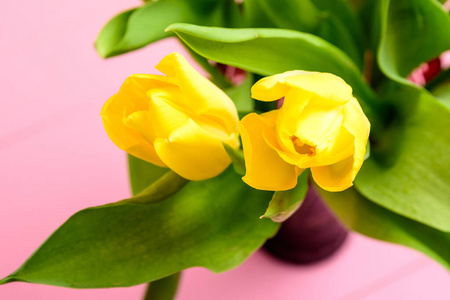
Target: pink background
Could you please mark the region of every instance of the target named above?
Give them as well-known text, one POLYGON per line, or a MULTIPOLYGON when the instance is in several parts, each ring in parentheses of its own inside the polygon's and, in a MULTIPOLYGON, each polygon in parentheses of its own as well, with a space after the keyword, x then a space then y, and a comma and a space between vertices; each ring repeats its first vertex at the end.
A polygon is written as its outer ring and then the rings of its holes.
MULTIPOLYGON (((165 55, 174 51, 186 53, 175 39, 166 40, 127 55, 103 61, 95 52, 93 43, 102 25, 118 12, 140 4, 139 1, 108 0, 46 1, 3 0, 0 6, 0 84, 1 88, 0 113, 0 277, 4 277, 16 269, 45 239, 48 235, 77 210, 127 197, 129 192, 125 154, 112 144, 103 129, 99 113, 104 102, 117 91, 124 79, 132 73, 155 73, 153 66, 165 55)), ((237 269, 218 275, 204 269, 196 268, 184 272, 177 299, 422 299, 450 299, 450 279, 446 270, 423 255, 402 247, 377 241, 352 233, 343 248, 331 259, 312 266, 294 266, 282 263, 262 252, 257 252, 237 269)), ((0 287, 0 299, 141 299, 145 287, 92 290, 79 290, 22 283, 12 283, 0 287)))

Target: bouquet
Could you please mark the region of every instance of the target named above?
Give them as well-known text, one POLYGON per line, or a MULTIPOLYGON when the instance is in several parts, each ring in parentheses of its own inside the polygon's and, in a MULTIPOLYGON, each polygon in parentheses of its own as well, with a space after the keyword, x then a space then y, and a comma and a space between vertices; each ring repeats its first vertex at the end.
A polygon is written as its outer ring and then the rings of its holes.
POLYGON ((78 288, 124 287, 150 282, 147 299, 165 299, 174 297, 180 272, 197 265, 219 273, 234 268, 276 234, 282 224, 298 210, 312 191, 317 191, 341 222, 349 229, 374 238, 411 247, 431 257, 446 268, 450 268, 450 184, 449 157, 446 150, 450 143, 449 72, 439 58, 450 46, 450 16, 441 2, 433 0, 301 1, 246 0, 239 2, 229 0, 157 0, 119 14, 104 26, 95 42, 98 53, 105 58, 129 52, 170 36, 178 37, 210 77, 201 76, 179 53, 170 53, 155 67, 163 74, 132 74, 102 108, 101 115, 106 132, 115 145, 129 154, 130 177, 134 196, 77 212, 56 230, 16 272, 0 280, 0 284, 18 281, 78 288), (419 81, 416 69, 422 64, 428 69, 419 81))

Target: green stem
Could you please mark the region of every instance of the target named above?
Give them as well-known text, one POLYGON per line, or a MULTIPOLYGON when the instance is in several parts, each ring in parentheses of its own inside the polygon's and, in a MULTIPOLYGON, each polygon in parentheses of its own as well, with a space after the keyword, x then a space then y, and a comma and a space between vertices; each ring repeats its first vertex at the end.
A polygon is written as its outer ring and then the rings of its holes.
POLYGON ((152 282, 148 283, 147 289, 145 295, 143 299, 146 300, 171 300, 175 299, 176 294, 179 281, 181 273, 177 273, 152 282))
POLYGON ((2 279, 0 279, 0 285, 1 285, 12 282, 16 281, 15 279, 9 276, 7 277, 6 277, 2 279))
POLYGON ((136 195, 131 198, 122 201, 131 203, 140 204, 145 204, 156 203, 164 200, 175 194, 185 186, 189 181, 171 170, 166 173, 159 179, 146 188, 136 195))

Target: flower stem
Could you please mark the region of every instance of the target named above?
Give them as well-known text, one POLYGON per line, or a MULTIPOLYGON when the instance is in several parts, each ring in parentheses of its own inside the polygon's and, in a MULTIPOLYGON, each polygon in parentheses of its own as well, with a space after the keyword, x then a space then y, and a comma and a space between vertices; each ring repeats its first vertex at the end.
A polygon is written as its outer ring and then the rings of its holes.
POLYGON ((6 277, 2 279, 0 279, 0 285, 6 284, 7 283, 16 281, 15 279, 10 276, 6 277))
POLYGON ((148 283, 147 288, 145 295, 143 299, 146 300, 171 300, 175 299, 176 294, 179 281, 181 273, 176 273, 174 274, 155 281, 148 283))

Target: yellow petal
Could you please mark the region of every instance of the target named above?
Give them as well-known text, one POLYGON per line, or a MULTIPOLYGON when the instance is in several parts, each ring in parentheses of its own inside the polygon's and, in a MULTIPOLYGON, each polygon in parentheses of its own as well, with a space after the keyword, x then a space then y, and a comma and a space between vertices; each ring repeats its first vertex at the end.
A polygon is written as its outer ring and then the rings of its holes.
POLYGON ((170 99, 168 94, 164 93, 153 93, 149 102, 148 119, 151 123, 141 129, 145 131, 148 127, 148 129, 154 131, 154 136, 160 138, 167 138, 171 135, 173 131, 180 127, 185 125, 189 120, 189 116, 182 111, 179 107, 174 107, 170 99))
MULTIPOLYGON (((168 138, 157 138, 154 143, 157 154, 166 165, 179 175, 190 180, 202 180, 214 177, 224 171, 231 161, 223 147, 221 140, 220 140, 201 128, 193 121, 190 118, 186 123, 172 132, 168 138)), ((237 142, 238 136, 232 136, 230 139, 230 144, 237 142)))
POLYGON ((149 89, 161 88, 170 87, 175 87, 176 85, 176 81, 175 81, 171 78, 163 75, 145 74, 135 74, 130 76, 130 78, 134 78, 134 80, 139 81, 141 81, 143 86, 144 87, 148 90, 149 89))
POLYGON ((277 123, 277 130, 282 130, 289 134, 289 138, 292 136, 296 136, 305 143, 312 144, 319 146, 325 147, 329 142, 334 140, 339 131, 340 126, 342 123, 342 113, 341 106, 331 107, 320 103, 316 103, 310 98, 310 94, 305 93, 301 90, 293 89, 287 93, 283 106, 280 109, 280 116, 277 123))
POLYGON ((310 158, 306 155, 301 155, 301 156, 296 153, 289 152, 282 149, 278 143, 276 132, 273 128, 269 127, 262 127, 262 133, 264 140, 272 149, 276 151, 279 156, 287 163, 291 165, 295 165, 297 177, 302 173, 304 169, 309 168, 309 164, 310 158), (299 165, 306 165, 307 167, 300 168, 299 165))
POLYGON ((347 104, 343 106, 343 116, 344 118, 343 125, 348 131, 348 132, 354 136, 354 159, 353 168, 355 173, 354 178, 361 167, 363 163, 366 149, 366 146, 370 132, 370 123, 365 115, 362 110, 358 102, 354 97, 347 104))
POLYGON ((326 103, 334 105, 343 104, 349 101, 352 96, 352 88, 339 77, 333 74, 325 73, 302 71, 297 70, 295 71, 290 71, 266 77, 260 80, 251 89, 253 99, 264 101, 273 101, 284 97, 291 88, 297 89, 301 92, 314 94, 316 96, 314 99, 322 103, 326 103))
MULTIPOLYGON (((279 135, 272 129, 263 128, 262 133, 264 140, 267 144, 270 147, 277 152, 278 155, 287 163, 293 165, 302 169, 302 170, 310 167, 313 158, 307 155, 299 154, 295 150, 291 151, 287 151, 281 147, 278 141, 279 135)), ((293 145, 292 141, 289 142, 293 145)))
POLYGON ((354 175, 355 174, 353 169, 354 161, 353 156, 351 156, 333 165, 312 167, 311 172, 314 180, 319 186, 325 190, 332 192, 336 192, 345 190, 353 185, 354 175))
POLYGON ((299 158, 299 154, 295 153, 295 149, 292 144, 292 142, 289 138, 290 143, 286 143, 286 145, 282 145, 279 141, 280 141, 280 137, 276 129, 277 121, 280 117, 280 110, 276 110, 260 115, 260 117, 266 125, 261 128, 263 138, 267 145, 277 152, 278 155, 286 162, 294 166, 299 158))
POLYGON ((160 167, 167 167, 167 166, 158 156, 153 145, 143 141, 143 142, 140 143, 127 149, 126 152, 136 157, 160 167))
POLYGON ((137 111, 124 118, 123 122, 130 128, 136 131, 140 134, 142 139, 146 141, 147 143, 152 144, 157 137, 152 125, 152 114, 148 111, 137 111))
POLYGON ((252 98, 262 101, 274 101, 279 99, 285 96, 289 88, 286 84, 286 80, 288 77, 297 75, 305 73, 305 71, 290 71, 270 76, 262 78, 258 81, 252 86, 251 91, 252 98))
POLYGON ((153 146, 144 139, 138 131, 128 126, 124 121, 128 114, 141 110, 148 110, 148 99, 146 96, 147 89, 163 84, 167 85, 168 83, 162 82, 157 78, 147 75, 133 75, 126 80, 118 93, 110 98, 103 107, 101 113, 102 120, 106 131, 111 140, 121 149, 139 158, 163 167, 165 166, 155 155, 153 146))
POLYGON ((153 143, 156 137, 155 131, 154 131, 151 123, 152 117, 149 111, 138 111, 129 115, 123 122, 131 129, 138 132, 141 137, 140 143, 126 150, 129 153, 137 157, 139 157, 145 154, 145 160, 156 165, 166 167, 166 166, 160 159, 157 155, 153 146, 153 143))
POLYGON ((177 53, 173 53, 166 56, 156 67, 159 70, 175 81, 179 87, 184 97, 178 104, 183 107, 190 107, 193 112, 197 115, 209 118, 218 124, 229 134, 237 132, 237 127, 238 117, 236 107, 230 98, 220 89, 211 82, 196 71, 186 60, 183 56, 177 53))
POLYGON ((279 116, 277 120, 277 139, 282 151, 277 151, 283 159, 302 168, 307 168, 316 165, 320 165, 327 164, 322 154, 332 147, 340 132, 343 118, 341 106, 334 106, 320 105, 322 103, 312 102, 313 95, 298 89, 291 89, 287 92, 283 106, 279 110, 279 116), (304 145, 304 151, 301 150, 300 144, 304 145))
POLYGON ((254 113, 249 114, 242 119, 240 123, 240 129, 244 152, 246 171, 246 175, 242 178, 247 184, 257 189, 274 191, 291 189, 297 184, 297 178, 296 167, 287 163, 278 155, 276 151, 269 146, 264 139, 262 134, 262 130, 274 124, 278 111, 271 111, 260 116, 254 113))
POLYGON ((329 73, 309 72, 304 72, 304 73, 286 77, 286 84, 287 86, 317 95, 312 99, 322 104, 333 105, 341 105, 347 103, 352 97, 352 89, 344 80, 337 76, 329 73))
POLYGON ((279 126, 299 138, 302 142, 315 145, 318 147, 324 147, 328 146, 330 141, 334 141, 339 132, 339 129, 342 123, 342 118, 341 107, 332 108, 325 109, 325 108, 313 105, 307 105, 300 115, 295 119, 286 119, 280 118, 279 126))
POLYGON ((110 138, 119 148, 136 157, 161 167, 167 167, 157 156, 152 144, 148 143, 145 139, 139 138, 132 140, 131 135, 135 133, 135 131, 131 129, 128 130, 130 134, 125 133, 125 137, 119 135, 124 133, 113 129, 114 127, 111 123, 109 118, 103 116, 102 119, 104 127, 107 133, 110 138), (132 141, 127 144, 123 144, 128 142, 127 139, 128 138, 132 141))
MULTIPOLYGON (((366 145, 370 130, 370 124, 356 99, 352 98, 353 99, 343 106, 343 127, 353 136, 353 141, 350 145, 353 155, 335 164, 319 167, 312 167, 311 169, 313 177, 317 184, 327 191, 341 191, 352 186, 354 180, 361 167, 364 160, 366 145)), ((343 144, 340 148, 346 148, 343 144)))
POLYGON ((340 131, 335 140, 333 144, 328 148, 320 152, 316 155, 311 163, 311 167, 317 166, 321 166, 334 164, 347 158, 354 155, 354 136, 348 132, 348 131, 345 127, 341 126, 340 131))
POLYGON ((283 105, 279 110, 279 115, 276 122, 277 139, 279 144, 283 150, 287 153, 292 153, 296 157, 297 157, 295 149, 291 139, 291 137, 295 135, 296 129, 296 124, 300 117, 304 109, 309 102, 311 95, 294 89, 291 89, 286 93, 283 105))

